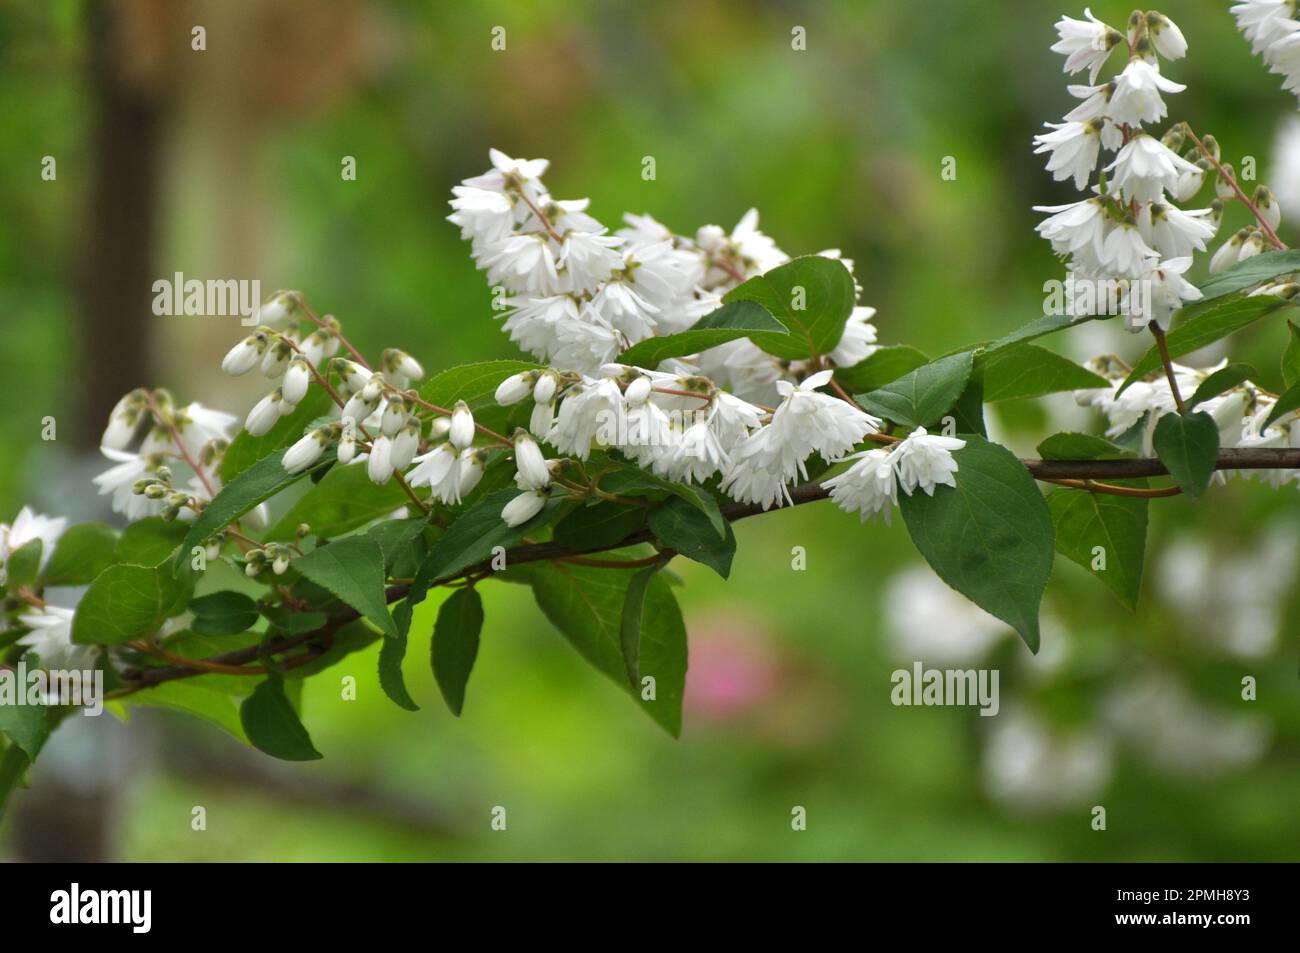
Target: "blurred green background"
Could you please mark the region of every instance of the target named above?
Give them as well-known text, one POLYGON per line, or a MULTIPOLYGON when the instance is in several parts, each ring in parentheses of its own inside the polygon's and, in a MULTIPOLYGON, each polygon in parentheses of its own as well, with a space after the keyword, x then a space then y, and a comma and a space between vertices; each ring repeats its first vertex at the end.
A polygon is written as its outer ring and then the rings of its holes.
MULTIPOLYGON (((1062 277, 1030 206, 1073 200, 1032 155, 1031 136, 1071 107, 1051 27, 1063 9, 1011 0, 896 2, 547 2, 28 0, 0 5, 0 374, 8 407, 0 417, 0 520, 23 504, 83 519, 101 515, 87 479, 102 467, 92 450, 113 398, 136 384, 155 384, 242 415, 257 397, 256 382, 221 378, 219 357, 243 333, 232 318, 154 318, 149 285, 160 276, 239 277, 302 290, 365 350, 402 346, 431 368, 514 354, 492 318, 488 288, 445 215, 451 185, 486 168, 488 148, 553 160, 547 183, 558 198, 591 196, 593 214, 615 228, 623 211, 647 212, 683 233, 760 208, 763 228, 791 255, 837 246, 853 259, 884 343, 911 343, 935 354, 1009 331, 1040 314, 1044 280, 1062 277), (39 440, 43 415, 59 420, 59 440, 39 440), (792 27, 807 28, 807 51, 791 50, 792 27), (340 179, 342 157, 356 157, 357 181, 340 179), (39 177, 45 155, 57 158, 57 180, 39 177), (206 28, 206 51, 191 50, 193 26, 206 28), (490 48, 493 27, 506 27, 506 51, 490 48), (640 178, 645 155, 656 157, 657 180, 640 178)), ((4 857, 101 856, 132 860, 616 859, 1161 860, 1300 858, 1300 689, 1296 677, 1297 492, 1233 479, 1198 508, 1178 498, 1154 506, 1142 608, 1131 615, 1073 564, 1057 559, 1040 658, 927 575, 900 524, 866 526, 823 504, 743 522, 734 574, 725 584, 696 564, 678 566, 691 649, 685 733, 673 742, 569 649, 518 586, 485 586, 487 623, 463 718, 446 713, 425 662, 436 600, 417 613, 406 678, 423 710, 401 712, 379 692, 372 650, 307 683, 303 717, 326 760, 305 766, 274 762, 179 714, 139 710, 128 724, 74 718, 58 733, 0 837, 4 857), (1001 714, 891 706, 891 673, 916 661, 1001 670, 1001 714), (357 676, 359 700, 340 700, 342 674, 357 676), (1258 701, 1241 700, 1242 677, 1258 679, 1258 701), (490 829, 493 807, 507 808, 507 831, 490 829), (207 831, 191 830, 193 806, 206 807, 207 831), (791 569, 793 546, 806 547, 807 571, 791 569), (807 830, 791 830, 794 807, 807 808, 807 830), (1106 831, 1091 829, 1096 805, 1106 808, 1106 831)), ((1226 3, 1172 0, 1161 7, 1187 34, 1190 57, 1165 69, 1190 89, 1170 99, 1171 114, 1218 136, 1228 160, 1251 154, 1284 203, 1300 189, 1300 147, 1275 148, 1297 108, 1235 30, 1226 3)), ((1024 453, 1054 429, 1094 427, 1066 397, 994 410, 996 434, 1024 453)), ((1232 342, 1274 385, 1282 322, 1232 342)), ((1141 345, 1106 333, 1054 344, 1073 356, 1141 345)), ((1091 10, 1121 28, 1130 8, 1101 0, 1091 10)))

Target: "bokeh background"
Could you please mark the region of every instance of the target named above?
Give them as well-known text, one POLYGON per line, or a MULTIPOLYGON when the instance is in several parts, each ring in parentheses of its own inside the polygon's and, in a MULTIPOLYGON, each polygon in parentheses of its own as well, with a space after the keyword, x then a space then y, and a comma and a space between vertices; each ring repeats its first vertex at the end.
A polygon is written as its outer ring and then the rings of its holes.
MULTIPOLYGON (((418 2, 414 0, 11 0, 0 6, 0 442, 0 521, 24 504, 81 519, 104 516, 88 480, 101 466, 94 448, 112 401, 135 384, 154 384, 242 415, 257 384, 221 378, 219 357, 243 333, 233 318, 154 318, 151 282, 165 276, 260 278, 264 288, 299 287, 367 350, 401 345, 431 368, 513 354, 491 314, 489 292, 445 215, 450 186, 486 167, 488 147, 553 161, 547 182, 557 197, 592 197, 594 214, 613 226, 624 211, 647 212, 683 232, 712 221, 728 228, 755 204, 765 229, 791 255, 837 246, 853 259, 884 343, 910 343, 937 354, 1006 332, 1040 314, 1044 281, 1064 275, 1034 231, 1033 205, 1072 200, 1031 153, 1031 136, 1070 107, 1051 24, 1065 9, 1010 0, 893 2, 418 2), (58 418, 58 440, 39 439, 44 414, 58 418), (341 157, 356 157, 357 180, 341 180, 341 157), (791 50, 793 26, 807 28, 807 51, 791 50), (39 177, 45 155, 57 158, 57 180, 39 177), (506 27, 507 50, 491 50, 493 27, 506 27), (206 28, 206 51, 191 50, 193 26, 206 28), (645 155, 656 157, 657 180, 640 178, 645 155)), ((745 521, 730 583, 693 564, 679 566, 691 646, 685 733, 673 742, 573 653, 517 586, 486 586, 487 623, 463 718, 446 713, 425 662, 436 599, 418 612, 406 677, 423 710, 400 711, 379 692, 372 650, 307 683, 303 717, 326 760, 302 766, 271 761, 206 724, 167 711, 135 710, 129 722, 72 718, 55 736, 0 834, 2 857, 227 860, 625 859, 1146 860, 1296 859, 1300 854, 1300 719, 1295 598, 1300 512, 1296 492, 1233 479, 1198 507, 1176 498, 1154 505, 1142 606, 1131 615, 1074 565, 1057 558, 1040 657, 929 575, 898 524, 864 526, 825 505, 745 521), (999 668, 1003 711, 892 707, 890 673, 913 664, 999 668), (340 701, 337 674, 359 679, 360 699, 340 701), (1258 701, 1241 700, 1242 677, 1258 679, 1258 701), (791 570, 791 547, 807 548, 807 571, 791 570), (508 808, 508 830, 489 828, 495 805, 508 808), (193 806, 207 808, 207 831, 190 830, 193 806), (793 807, 807 808, 807 831, 791 830, 793 807), (1107 830, 1091 830, 1093 806, 1106 807, 1107 830)), ((1190 89, 1170 99, 1172 114, 1218 136, 1229 160, 1251 154, 1286 209, 1300 209, 1296 102, 1250 53, 1222 2, 1168 0, 1160 9, 1181 24, 1192 51, 1166 71, 1190 89)), ((996 434, 1027 454, 1050 431, 1098 425, 1063 398, 996 407, 996 434)), ((1279 320, 1232 342, 1272 386, 1285 327, 1279 320)), ((1141 345, 1105 330, 1051 344, 1076 357, 1141 345)), ((1128 6, 1096 0, 1093 12, 1122 28, 1128 6)))

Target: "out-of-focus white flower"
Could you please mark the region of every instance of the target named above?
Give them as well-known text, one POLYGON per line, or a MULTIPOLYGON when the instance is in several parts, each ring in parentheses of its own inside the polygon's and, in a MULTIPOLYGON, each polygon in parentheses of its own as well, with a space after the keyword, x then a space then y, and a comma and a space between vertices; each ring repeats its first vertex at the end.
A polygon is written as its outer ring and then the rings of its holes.
POLYGON ((35 513, 29 506, 23 506, 11 525, 0 523, 0 565, 6 564, 10 556, 16 551, 34 540, 41 540, 42 550, 40 564, 41 569, 47 564, 57 542, 67 525, 66 518, 55 518, 35 513))
POLYGON ((1159 13, 1152 12, 1147 14, 1147 24, 1152 41, 1158 53, 1168 59, 1173 60, 1185 57, 1187 50, 1187 42, 1182 32, 1174 22, 1159 13))
POLYGON ((18 620, 31 628, 30 632, 19 638, 16 643, 38 656, 42 667, 46 669, 84 669, 93 667, 94 647, 73 644, 71 637, 71 628, 75 610, 66 608, 47 605, 44 609, 25 613, 18 620))

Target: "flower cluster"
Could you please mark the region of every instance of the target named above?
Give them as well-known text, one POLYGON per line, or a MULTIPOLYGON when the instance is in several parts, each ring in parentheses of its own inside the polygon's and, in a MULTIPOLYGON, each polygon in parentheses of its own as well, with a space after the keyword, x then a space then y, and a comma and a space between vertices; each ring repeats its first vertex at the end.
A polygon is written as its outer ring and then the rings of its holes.
POLYGON ((938 485, 955 486, 954 474, 958 468, 951 452, 965 447, 965 441, 957 438, 929 434, 924 427, 915 430, 905 439, 887 448, 877 448, 853 455, 854 463, 848 470, 826 481, 832 500, 847 512, 858 512, 862 523, 882 513, 887 524, 890 520, 890 506, 897 503, 897 490, 900 485, 908 496, 918 488, 931 496, 938 485))
MULTIPOLYGON (((1153 438, 1158 420, 1163 416, 1177 412, 1177 404, 1168 377, 1136 381, 1119 392, 1129 369, 1114 357, 1104 357, 1088 362, 1091 369, 1112 382, 1110 387, 1076 391, 1073 396, 1080 405, 1094 408, 1104 414, 1109 424, 1106 436, 1113 439, 1133 438, 1133 442, 1147 457, 1153 453, 1153 438)), ((1225 448, 1300 448, 1300 411, 1286 411, 1270 422, 1279 397, 1248 380, 1199 404, 1197 410, 1209 414, 1219 427, 1219 446, 1225 448)), ((1193 394, 1202 382, 1227 365, 1226 359, 1213 366, 1197 369, 1173 363, 1171 367, 1180 395, 1193 394)), ((1286 483, 1300 482, 1300 471, 1278 469, 1261 471, 1242 470, 1243 475, 1257 474, 1276 488, 1286 483)))
POLYGON ((1297 6, 1295 0, 1243 0, 1230 7, 1239 28, 1252 45, 1252 52, 1261 56, 1271 71, 1284 77, 1283 87, 1300 96, 1300 22, 1297 18, 1297 6))

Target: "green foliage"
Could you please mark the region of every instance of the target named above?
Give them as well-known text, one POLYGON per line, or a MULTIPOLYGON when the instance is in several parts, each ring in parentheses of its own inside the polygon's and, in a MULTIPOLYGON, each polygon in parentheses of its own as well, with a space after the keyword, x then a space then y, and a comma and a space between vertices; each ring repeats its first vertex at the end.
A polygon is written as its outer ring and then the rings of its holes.
POLYGON ((240 722, 249 741, 260 750, 279 759, 293 761, 317 760, 323 757, 315 748, 294 707, 286 694, 283 677, 273 671, 240 706, 240 722))
POLYGON ((1053 352, 1031 344, 1020 344, 991 353, 983 362, 984 401, 990 402, 1035 397, 1063 391, 1104 387, 1109 385, 1105 379, 1053 352))
POLYGON ((103 523, 92 522, 75 525, 67 529, 60 537, 41 577, 43 585, 57 586, 86 585, 111 564, 118 537, 112 528, 103 523))
POLYGON ((760 305, 788 330, 788 334, 757 333, 750 336, 753 343, 768 353, 781 358, 796 360, 827 354, 837 346, 855 303, 854 279, 842 262, 821 256, 813 255, 799 257, 746 281, 726 294, 723 299, 725 303, 752 301, 760 305))
POLYGON ((6 585, 14 588, 31 586, 36 581, 44 547, 41 539, 32 539, 10 553, 4 565, 6 585))
POLYGON ((375 540, 364 536, 352 536, 324 545, 293 561, 292 565, 302 576, 332 593, 391 638, 398 637, 397 627, 387 607, 383 550, 375 540))
POLYGON ((538 370, 542 366, 530 362, 515 360, 497 360, 460 365, 437 374, 419 387, 419 396, 428 403, 449 409, 459 400, 464 400, 474 414, 477 423, 501 433, 509 434, 515 426, 526 426, 530 410, 527 400, 511 407, 503 407, 497 404, 494 397, 496 389, 503 380, 517 373, 538 370))
POLYGON ((951 408, 964 391, 971 375, 974 352, 963 351, 919 367, 887 385, 869 393, 856 395, 855 399, 867 411, 909 428, 924 426, 935 423, 951 408))
POLYGON ((72 639, 74 643, 112 645, 147 637, 155 633, 165 620, 183 609, 192 591, 193 581, 187 572, 175 577, 167 565, 151 567, 128 564, 116 564, 102 571, 91 584, 77 606, 72 625, 72 639))
POLYGON ((459 716, 463 709, 466 686, 476 660, 484 617, 481 597, 473 587, 464 587, 454 591, 440 607, 431 644, 431 662, 434 675, 447 706, 454 715, 459 716))
POLYGON ((622 626, 626 594, 637 572, 630 570, 600 569, 566 564, 547 564, 534 567, 531 577, 535 598, 548 619, 586 660, 630 693, 650 716, 676 738, 679 734, 687 657, 685 628, 672 591, 658 574, 648 584, 642 616, 638 653, 640 682, 636 687, 629 683, 623 649, 622 626))
MULTIPOLYGON (((62 714, 58 708, 42 705, 5 703, 0 705, 0 734, 6 737, 16 746, 24 752, 30 761, 35 760, 62 714)), ((27 685, 17 684, 15 690, 21 692, 27 692, 27 685)), ((0 803, 4 797, 0 792, 0 803)))
POLYGON ((729 522, 724 524, 725 536, 720 539, 708 517, 699 509, 678 498, 672 498, 653 510, 649 519, 649 527, 664 545, 691 559, 710 567, 725 579, 729 576, 736 547, 735 535, 729 522))
POLYGON ((1200 404, 1222 394, 1255 376, 1255 370, 1251 366, 1241 363, 1232 363, 1211 374, 1202 381, 1186 404, 1188 410, 1193 410, 1200 404))
POLYGON ((880 346, 861 362, 850 367, 835 369, 835 380, 848 391, 863 393, 877 389, 900 378, 909 372, 929 362, 929 358, 921 351, 908 345, 880 346))
POLYGON ((149 517, 128 525, 123 531, 113 552, 113 562, 150 566, 157 566, 171 556, 189 531, 187 525, 179 521, 167 522, 158 517, 149 517))
POLYGON ((228 590, 197 597, 190 602, 189 609, 195 615, 190 629, 200 635, 216 636, 233 635, 246 631, 256 623, 259 617, 257 606, 253 599, 242 593, 228 590))
POLYGON ((640 649, 646 596, 650 583, 663 564, 655 564, 640 570, 629 581, 620 621, 619 638, 626 672, 630 687, 636 692, 640 682, 640 649))
POLYGON ((1198 498, 1208 486, 1214 471, 1219 447, 1218 429, 1212 417, 1202 411, 1188 414, 1166 414, 1159 419, 1153 437, 1153 449, 1174 480, 1190 498, 1198 498))
POLYGON ((280 418, 267 433, 256 437, 242 429, 231 442, 222 458, 220 473, 223 483, 228 484, 250 467, 278 450, 283 450, 299 439, 320 418, 327 414, 333 401, 323 388, 313 387, 293 412, 280 418))
POLYGON ((1287 324, 1289 333, 1288 342, 1281 359, 1281 371, 1284 384, 1288 389, 1300 382, 1300 329, 1293 321, 1288 320, 1287 324))
POLYGON ((646 524, 646 507, 629 505, 610 501, 596 500, 588 505, 577 508, 557 522, 552 536, 556 543, 577 550, 602 548, 620 542, 646 524))
POLYGON ((396 510, 409 500, 401 486, 393 480, 378 486, 369 480, 364 464, 333 467, 294 504, 265 534, 266 540, 286 540, 294 538, 298 527, 304 523, 309 525, 315 535, 327 538, 347 533, 396 510))
POLYGON ((1300 408, 1300 384, 1295 384, 1279 396, 1271 411, 1266 418, 1261 430, 1265 430, 1275 421, 1284 415, 1300 408))
POLYGON ((407 651, 409 634, 409 619, 404 623, 399 619, 398 626, 399 631, 396 637, 383 639, 381 646, 378 663, 378 674, 381 687, 387 696, 398 706, 410 711, 419 711, 419 706, 410 695, 406 686, 402 670, 402 664, 407 651))
POLYGON ((948 584, 977 605, 1014 628, 1035 653, 1039 644, 1038 609, 1051 571, 1053 552, 1052 516, 1032 476, 1009 450, 972 435, 964 448, 953 452, 959 467, 955 487, 939 486, 930 497, 920 491, 899 497, 900 508, 914 543, 938 575, 948 584))
POLYGON ((689 328, 676 334, 649 338, 624 351, 618 358, 618 363, 653 369, 669 358, 690 355, 737 339, 756 336, 756 332, 763 332, 767 340, 771 335, 789 336, 790 330, 770 314, 766 308, 752 300, 735 300, 706 315, 689 328))
POLYGON ((676 496, 703 513, 720 538, 725 536, 726 524, 716 500, 708 493, 693 486, 668 480, 629 464, 616 462, 611 470, 600 479, 600 487, 607 492, 622 496, 659 496, 669 494, 676 496))

